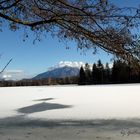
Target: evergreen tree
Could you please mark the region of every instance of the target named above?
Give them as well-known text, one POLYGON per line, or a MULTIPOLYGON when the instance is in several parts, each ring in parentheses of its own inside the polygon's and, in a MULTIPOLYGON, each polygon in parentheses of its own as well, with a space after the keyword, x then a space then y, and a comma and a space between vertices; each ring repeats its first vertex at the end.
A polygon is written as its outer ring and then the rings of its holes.
POLYGON ((103 83, 104 74, 103 76, 103 74, 104 68, 102 63, 101 60, 98 60, 97 65, 98 70, 97 74, 98 78, 97 79, 98 83, 103 83))
POLYGON ((83 67, 81 66, 79 74, 79 83, 80 85, 84 85, 86 82, 86 75, 83 67))
POLYGON ((114 60, 112 69, 112 73, 111 78, 113 83, 116 83, 117 81, 118 72, 117 65, 116 61, 114 60))
POLYGON ((92 67, 92 82, 93 84, 97 84, 98 82, 97 83, 98 79, 98 75, 97 77, 98 73, 98 69, 96 65, 96 63, 94 63, 92 67))
POLYGON ((122 62, 121 65, 121 67, 119 68, 121 68, 119 73, 120 75, 120 81, 124 83, 128 83, 129 81, 129 77, 130 79, 129 74, 129 67, 127 63, 126 62, 122 62))
POLYGON ((109 67, 109 64, 107 62, 104 70, 104 81, 105 83, 109 83, 110 81, 110 75, 111 71, 109 67))
POLYGON ((89 64, 87 62, 85 65, 85 70, 86 80, 86 84, 91 84, 92 78, 92 76, 89 64))
POLYGON ((130 75, 129 71, 130 73, 129 67, 127 63, 120 61, 122 60, 116 60, 118 61, 114 61, 112 71, 112 82, 115 83, 128 83, 129 81, 129 76, 130 78, 129 74, 130 75))

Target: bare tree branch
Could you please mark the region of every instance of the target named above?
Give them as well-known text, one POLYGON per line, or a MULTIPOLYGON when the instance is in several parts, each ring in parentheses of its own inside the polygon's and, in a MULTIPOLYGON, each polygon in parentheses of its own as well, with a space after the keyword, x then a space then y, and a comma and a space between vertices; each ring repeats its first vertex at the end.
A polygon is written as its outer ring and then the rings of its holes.
POLYGON ((0 10, 4 10, 9 9, 15 6, 21 1, 23 0, 14 0, 16 1, 11 4, 5 7, 1 5, 3 4, 1 3, 5 3, 6 1, 1 2, 0 6, 0 10))
POLYGON ((8 66, 10 64, 12 60, 11 58, 4 67, 0 72, 0 74, 4 72, 4 71, 8 66))
POLYGON ((47 0, 14 0, 4 0, 0 2, 0 18, 3 22, 3 19, 9 21, 9 26, 12 28, 16 28, 16 26, 24 25, 34 29, 35 32, 38 33, 37 31, 43 32, 44 31, 48 31, 52 33, 53 36, 54 32, 59 38, 64 39, 70 39, 77 41, 78 47, 81 48, 100 48, 107 52, 111 53, 120 58, 124 60, 129 61, 134 64, 134 63, 139 65, 140 61, 139 57, 140 55, 140 41, 139 43, 140 36, 134 37, 137 33, 133 31, 140 27, 140 9, 133 7, 126 7, 120 8, 115 5, 108 2, 108 0, 47 0))

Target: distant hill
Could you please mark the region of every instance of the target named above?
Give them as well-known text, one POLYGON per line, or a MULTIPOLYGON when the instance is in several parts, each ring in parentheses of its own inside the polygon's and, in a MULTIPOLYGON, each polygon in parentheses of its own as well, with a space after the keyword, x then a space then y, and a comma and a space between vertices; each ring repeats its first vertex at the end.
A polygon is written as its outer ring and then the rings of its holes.
POLYGON ((51 78, 62 78, 66 77, 77 76, 79 73, 79 69, 80 68, 76 67, 65 66, 63 67, 56 68, 40 74, 34 77, 33 79, 37 79, 36 80, 38 79, 51 78))

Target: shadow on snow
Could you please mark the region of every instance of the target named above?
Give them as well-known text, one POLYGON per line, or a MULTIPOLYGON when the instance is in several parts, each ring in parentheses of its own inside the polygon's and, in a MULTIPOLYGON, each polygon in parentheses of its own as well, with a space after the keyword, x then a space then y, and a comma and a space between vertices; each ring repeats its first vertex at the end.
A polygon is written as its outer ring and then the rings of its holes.
POLYGON ((27 114, 39 112, 50 110, 59 109, 69 108, 73 106, 60 104, 54 103, 49 103, 43 102, 41 103, 40 103, 29 106, 24 107, 17 110, 19 112, 17 113, 22 113, 27 114))

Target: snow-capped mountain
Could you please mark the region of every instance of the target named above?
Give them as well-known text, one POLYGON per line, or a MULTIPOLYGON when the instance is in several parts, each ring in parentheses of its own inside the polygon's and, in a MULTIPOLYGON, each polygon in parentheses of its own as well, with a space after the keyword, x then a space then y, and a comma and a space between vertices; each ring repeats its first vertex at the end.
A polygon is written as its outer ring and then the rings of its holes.
POLYGON ((71 67, 76 67, 80 69, 80 67, 86 65, 82 62, 81 62, 73 61, 75 62, 67 61, 60 61, 57 65, 51 66, 53 67, 48 68, 48 71, 58 68, 61 68, 66 66, 71 67))
POLYGON ((61 67, 55 68, 46 72, 40 74, 34 77, 33 79, 37 79, 52 78, 62 78, 66 77, 77 76, 79 73, 79 68, 78 67, 65 66, 61 67))
POLYGON ((50 78, 48 77, 53 78, 62 78, 66 77, 77 76, 79 73, 80 67, 86 65, 82 62, 81 62, 73 61, 75 62, 67 61, 60 61, 58 64, 53 66, 49 68, 48 69, 47 71, 38 75, 33 78, 33 79, 37 79, 50 78))

